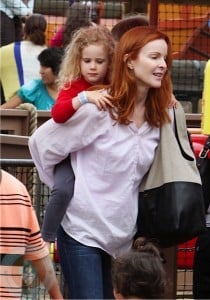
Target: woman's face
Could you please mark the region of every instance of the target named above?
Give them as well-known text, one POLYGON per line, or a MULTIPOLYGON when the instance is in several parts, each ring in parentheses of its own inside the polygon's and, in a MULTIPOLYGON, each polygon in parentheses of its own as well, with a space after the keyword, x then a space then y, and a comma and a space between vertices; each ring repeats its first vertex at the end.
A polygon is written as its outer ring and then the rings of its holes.
POLYGON ((43 82, 46 86, 54 84, 57 77, 54 73, 53 74, 52 68, 48 67, 45 67, 40 65, 40 74, 43 82))
POLYGON ((109 63, 107 51, 105 49, 103 45, 97 44, 93 44, 84 48, 82 52, 81 65, 81 73, 87 82, 91 83, 92 85, 105 83, 104 82, 104 80, 106 76, 108 69, 108 65, 109 63))
POLYGON ((136 59, 128 61, 128 67, 134 71, 135 76, 137 80, 137 85, 144 86, 148 88, 158 88, 161 86, 161 82, 167 69, 166 59, 168 47, 166 41, 162 39, 158 39, 148 43, 140 50, 138 55, 136 59))

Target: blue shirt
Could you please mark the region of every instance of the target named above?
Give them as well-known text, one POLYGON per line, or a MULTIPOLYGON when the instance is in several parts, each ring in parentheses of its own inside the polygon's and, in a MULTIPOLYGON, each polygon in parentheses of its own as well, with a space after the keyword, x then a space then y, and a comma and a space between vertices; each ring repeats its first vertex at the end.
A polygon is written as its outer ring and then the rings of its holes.
POLYGON ((38 110, 51 110, 52 106, 54 105, 55 101, 49 94, 46 88, 46 87, 41 79, 34 79, 23 85, 17 93, 18 95, 24 103, 30 103, 34 105, 37 109, 38 110))

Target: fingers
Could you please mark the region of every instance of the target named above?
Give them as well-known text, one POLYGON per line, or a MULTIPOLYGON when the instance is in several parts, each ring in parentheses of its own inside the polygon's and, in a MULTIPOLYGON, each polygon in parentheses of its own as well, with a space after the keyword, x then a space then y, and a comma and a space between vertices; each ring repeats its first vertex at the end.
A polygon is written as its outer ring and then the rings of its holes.
POLYGON ((172 107, 177 108, 178 102, 178 101, 173 93, 171 96, 171 100, 168 107, 170 108, 174 108, 172 107))
POLYGON ((177 108, 178 102, 176 99, 172 99, 169 104, 168 107, 170 108, 174 108, 172 107, 177 108))
POLYGON ((101 109, 106 110, 107 108, 107 106, 113 107, 112 100, 111 102, 112 97, 111 96, 98 91, 87 91, 88 101, 94 104, 99 108, 97 109, 103 110, 101 109))
POLYGON ((106 110, 107 108, 107 106, 112 107, 114 107, 111 101, 105 96, 101 98, 98 100, 98 105, 100 109, 106 110))

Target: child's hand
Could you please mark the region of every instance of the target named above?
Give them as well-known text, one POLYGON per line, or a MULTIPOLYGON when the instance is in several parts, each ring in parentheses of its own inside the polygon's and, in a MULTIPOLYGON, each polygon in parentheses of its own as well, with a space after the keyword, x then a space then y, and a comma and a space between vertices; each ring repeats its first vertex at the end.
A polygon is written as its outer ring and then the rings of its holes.
POLYGON ((172 107, 176 108, 177 106, 178 101, 172 93, 170 104, 169 102, 169 108, 174 108, 172 107))
POLYGON ((98 109, 103 110, 101 109, 106 110, 107 106, 113 107, 113 105, 111 101, 112 97, 106 93, 105 94, 103 89, 101 90, 87 91, 85 92, 88 100, 88 102, 95 104, 98 108, 98 109))

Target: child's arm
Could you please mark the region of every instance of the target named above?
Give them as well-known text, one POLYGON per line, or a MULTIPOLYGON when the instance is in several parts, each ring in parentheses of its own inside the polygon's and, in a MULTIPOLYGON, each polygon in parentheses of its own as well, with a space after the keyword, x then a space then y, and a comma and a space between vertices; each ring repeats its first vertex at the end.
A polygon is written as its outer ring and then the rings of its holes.
POLYGON ((64 298, 63 297, 59 287, 58 280, 57 280, 53 265, 49 255, 48 255, 44 257, 43 258, 31 261, 32 264, 35 269, 36 269, 39 280, 40 279, 47 290, 51 298, 50 299, 60 300, 64 298))
POLYGON ((107 105, 114 107, 109 99, 112 97, 105 93, 104 94, 104 90, 94 90, 90 91, 85 91, 78 93, 78 95, 72 99, 72 105, 76 112, 82 105, 87 103, 91 103, 95 104, 98 108, 100 110, 104 109, 105 110, 107 105))
POLYGON ((100 109, 106 109, 106 105, 112 106, 111 101, 111 97, 103 92, 103 90, 97 90, 81 92, 85 89, 74 88, 72 85, 69 89, 65 89, 61 90, 59 94, 55 104, 52 109, 51 113, 52 117, 56 123, 63 123, 67 121, 75 112, 77 110, 84 104, 89 102, 94 104, 100 109), (83 94, 83 97, 81 97, 81 93, 83 94))
POLYGON ((51 115, 53 119, 56 123, 63 123, 67 121, 75 112, 75 110, 73 106, 72 105, 72 100, 71 102, 72 97, 72 93, 71 93, 70 89, 62 89, 59 93, 59 94, 54 105, 51 110, 51 115))

